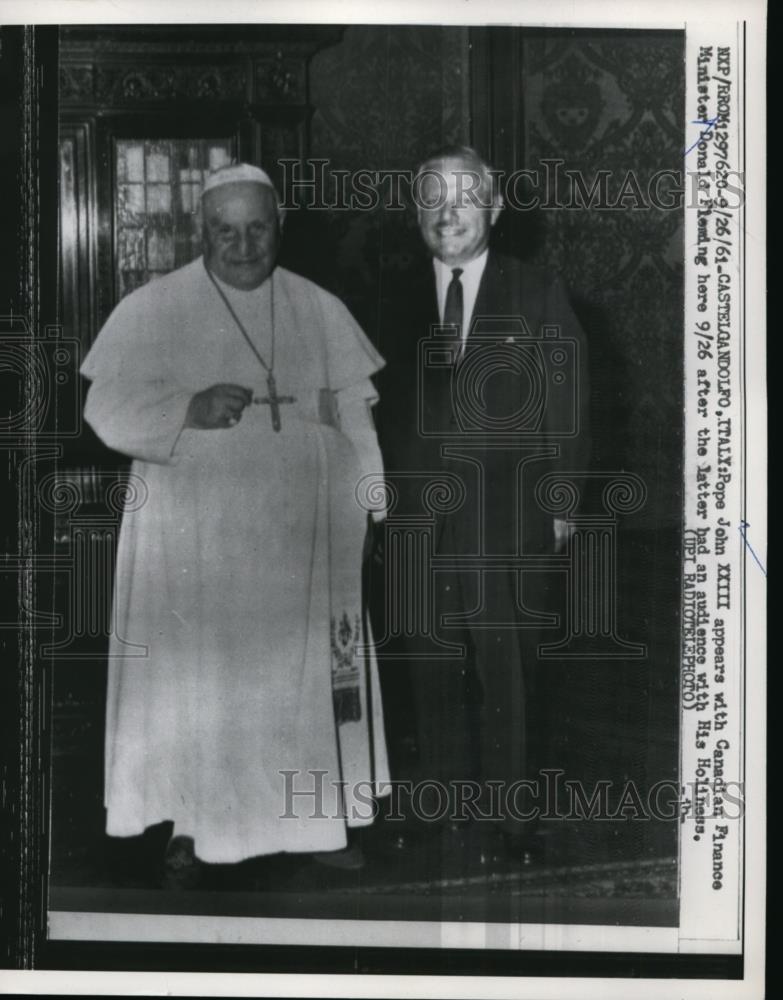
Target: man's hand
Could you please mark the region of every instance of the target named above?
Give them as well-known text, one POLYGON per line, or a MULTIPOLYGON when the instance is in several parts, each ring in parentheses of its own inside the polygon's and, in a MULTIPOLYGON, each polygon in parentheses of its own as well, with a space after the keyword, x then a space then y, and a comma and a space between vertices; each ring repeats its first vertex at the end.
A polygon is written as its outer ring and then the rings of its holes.
POLYGON ((217 384, 194 395, 190 401, 184 426, 199 429, 220 429, 234 426, 239 420, 245 407, 252 402, 253 394, 252 390, 231 384, 217 384))

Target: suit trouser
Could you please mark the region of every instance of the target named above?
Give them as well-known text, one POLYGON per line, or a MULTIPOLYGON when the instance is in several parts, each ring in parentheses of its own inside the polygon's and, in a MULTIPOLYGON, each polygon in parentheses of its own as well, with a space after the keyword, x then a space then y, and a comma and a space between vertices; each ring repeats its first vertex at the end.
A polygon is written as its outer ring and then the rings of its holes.
POLYGON ((511 834, 531 829, 523 814, 532 806, 532 796, 518 783, 532 777, 531 719, 538 631, 519 628, 516 604, 516 581, 512 573, 483 573, 480 596, 478 575, 452 571, 435 574, 436 629, 442 640, 464 646, 464 653, 440 660, 417 659, 413 650, 409 664, 412 698, 416 715, 418 762, 414 776, 421 792, 413 804, 430 818, 442 811, 444 793, 436 789, 436 784, 446 789, 449 813, 458 819, 476 815, 492 819, 511 834), (448 624, 443 615, 464 615, 478 609, 469 622, 448 624))

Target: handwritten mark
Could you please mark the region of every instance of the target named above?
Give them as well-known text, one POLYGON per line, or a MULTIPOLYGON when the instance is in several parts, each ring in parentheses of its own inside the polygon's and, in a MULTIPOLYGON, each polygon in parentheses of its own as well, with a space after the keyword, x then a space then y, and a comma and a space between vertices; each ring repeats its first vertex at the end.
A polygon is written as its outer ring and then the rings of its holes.
POLYGON ((684 151, 683 156, 687 156, 698 144, 703 138, 707 136, 713 127, 717 124, 718 116, 711 119, 691 121, 691 124, 704 125, 708 127, 705 130, 701 132, 694 143, 684 151))
POLYGON ((751 545, 746 535, 746 529, 750 527, 749 523, 743 520, 740 524, 739 529, 746 546, 766 578, 767 574, 766 569, 751 545))

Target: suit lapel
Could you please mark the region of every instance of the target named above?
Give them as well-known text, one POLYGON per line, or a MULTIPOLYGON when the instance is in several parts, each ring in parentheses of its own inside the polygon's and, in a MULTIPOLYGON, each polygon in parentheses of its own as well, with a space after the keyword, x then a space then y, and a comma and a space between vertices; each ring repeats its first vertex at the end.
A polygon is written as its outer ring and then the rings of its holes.
POLYGON ((479 286, 472 315, 469 322, 468 337, 472 330, 473 324, 478 317, 486 317, 504 315, 506 309, 507 289, 505 279, 505 271, 502 260, 490 251, 487 261, 479 286))

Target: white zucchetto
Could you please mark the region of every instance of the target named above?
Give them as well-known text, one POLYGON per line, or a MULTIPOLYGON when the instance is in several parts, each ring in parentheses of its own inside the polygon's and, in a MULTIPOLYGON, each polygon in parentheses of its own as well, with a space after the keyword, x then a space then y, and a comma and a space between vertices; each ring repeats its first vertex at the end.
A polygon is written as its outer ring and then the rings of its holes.
POLYGON ((275 190, 274 184, 268 174, 263 169, 250 164, 240 163, 221 167, 212 173, 206 178, 202 192, 202 197, 209 191, 221 186, 234 183, 247 182, 262 184, 275 190))

